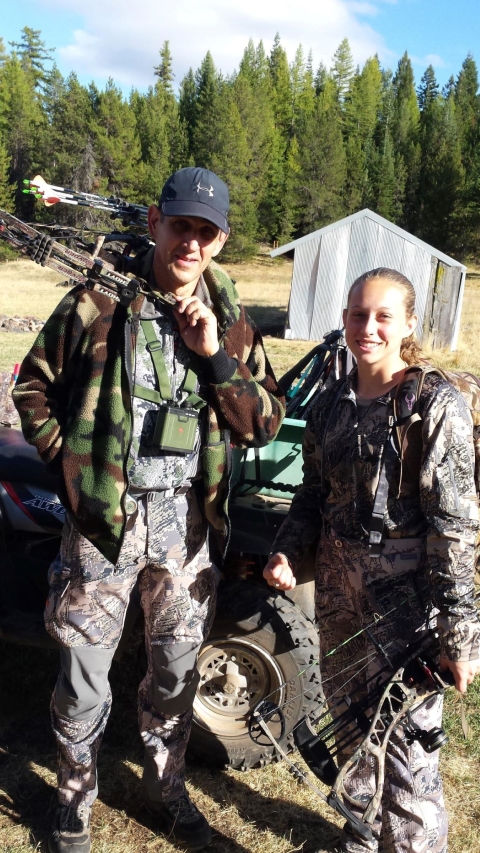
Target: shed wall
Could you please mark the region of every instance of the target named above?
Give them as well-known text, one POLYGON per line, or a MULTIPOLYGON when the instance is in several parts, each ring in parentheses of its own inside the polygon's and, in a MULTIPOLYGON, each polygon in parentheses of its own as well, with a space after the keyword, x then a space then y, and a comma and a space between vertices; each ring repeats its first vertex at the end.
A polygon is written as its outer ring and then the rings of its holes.
MULTIPOLYGON (((426 317, 435 301, 431 299, 432 269, 437 269, 437 259, 422 247, 368 217, 364 216, 344 224, 296 247, 286 335, 291 338, 305 340, 321 340, 328 331, 342 325, 342 310, 346 304, 348 291, 352 283, 365 271, 382 266, 399 270, 411 280, 415 288, 420 338, 431 326, 426 317)), ((445 341, 447 313, 449 322, 453 322, 451 312, 444 310, 442 320, 442 333, 436 339, 445 341)), ((458 297, 449 285, 447 289, 450 305, 457 305, 458 297)), ((456 283, 460 276, 454 275, 453 279, 456 283)))
POLYGON ((318 266, 320 259, 320 251, 321 237, 298 246, 295 250, 294 264, 292 278, 292 283, 289 304, 287 325, 291 328, 290 337, 302 340, 309 340, 311 335, 311 319, 315 295, 318 266))

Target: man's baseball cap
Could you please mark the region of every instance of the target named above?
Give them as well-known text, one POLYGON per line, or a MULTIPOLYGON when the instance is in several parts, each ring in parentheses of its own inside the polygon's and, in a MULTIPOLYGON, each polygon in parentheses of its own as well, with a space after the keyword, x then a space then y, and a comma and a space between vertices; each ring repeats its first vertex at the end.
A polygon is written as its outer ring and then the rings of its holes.
POLYGON ((159 201, 159 207, 166 216, 195 216, 203 218, 213 223, 225 233, 230 233, 227 218, 229 207, 229 193, 226 184, 214 173, 207 169, 195 167, 186 167, 175 172, 167 180, 163 188, 159 201))

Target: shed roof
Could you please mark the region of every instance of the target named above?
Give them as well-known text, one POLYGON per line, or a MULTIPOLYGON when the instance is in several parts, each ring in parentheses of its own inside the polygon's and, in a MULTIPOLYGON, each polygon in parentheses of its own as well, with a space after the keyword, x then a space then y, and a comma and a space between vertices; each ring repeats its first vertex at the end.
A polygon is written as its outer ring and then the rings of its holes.
POLYGON ((368 209, 364 209, 360 211, 315 231, 311 233, 271 251, 269 256, 276 257, 294 249, 298 246, 309 241, 354 221, 365 217, 371 219, 401 237, 418 246, 444 263, 449 266, 454 266, 466 271, 466 266, 431 246, 383 217, 368 209))

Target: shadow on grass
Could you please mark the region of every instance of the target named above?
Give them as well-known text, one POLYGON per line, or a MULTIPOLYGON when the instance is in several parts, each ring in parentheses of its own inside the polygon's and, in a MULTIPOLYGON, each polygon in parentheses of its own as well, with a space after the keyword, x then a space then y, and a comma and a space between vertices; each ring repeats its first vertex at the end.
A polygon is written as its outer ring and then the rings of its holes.
POLYGON ((0 814, 10 818, 11 824, 28 828, 32 845, 39 845, 41 850, 45 849, 48 828, 53 818, 56 802, 53 789, 43 774, 48 777, 55 772, 55 749, 50 727, 49 708, 50 695, 54 686, 58 664, 58 653, 50 651, 2 643, 0 650, 0 814))
MULTIPOLYGON (((320 848, 327 850, 333 849, 333 844, 338 838, 339 830, 336 826, 316 812, 289 799, 265 796, 259 790, 254 790, 242 781, 242 774, 233 776, 222 771, 212 772, 208 775, 204 773, 198 778, 193 768, 191 776, 197 786, 219 803, 226 802, 235 806, 241 818, 246 822, 253 822, 257 830, 272 832, 280 838, 288 838, 292 849, 301 849, 303 853, 312 853, 320 848)), ((292 776, 292 792, 297 787, 292 776)), ((218 851, 231 849, 227 847, 217 847, 218 851)))
MULTIPOLYGON (((58 652, 12 645, 0 641, 0 848, 20 850, 24 853, 46 853, 48 835, 55 809, 55 746, 50 727, 49 702, 57 675, 58 652), (10 847, 12 838, 23 833, 23 846, 10 847)), ((160 825, 144 805, 141 780, 142 747, 137 729, 136 696, 138 677, 136 662, 137 636, 127 648, 123 658, 112 665, 111 680, 114 702, 98 762, 100 795, 93 812, 92 827, 96 850, 117 853, 137 853, 148 850, 153 843, 157 851, 173 852, 175 848, 161 833, 160 825)), ((267 830, 305 853, 312 853, 320 848, 329 850, 338 832, 337 828, 312 810, 285 799, 266 796, 245 784, 243 774, 233 775, 214 768, 206 768, 188 760, 187 779, 196 790, 195 799, 214 827, 214 837, 209 849, 214 853, 249 853, 248 836, 255 832, 267 830), (233 823, 223 815, 234 815, 233 823)), ((262 770, 252 772, 261 783, 262 770)), ((296 784, 292 777, 292 791, 296 784)))

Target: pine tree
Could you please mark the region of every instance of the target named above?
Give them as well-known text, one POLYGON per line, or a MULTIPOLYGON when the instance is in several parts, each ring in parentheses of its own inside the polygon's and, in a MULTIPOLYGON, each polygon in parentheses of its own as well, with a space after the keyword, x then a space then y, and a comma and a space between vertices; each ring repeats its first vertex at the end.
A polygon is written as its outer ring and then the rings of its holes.
MULTIPOLYGON (((285 243, 292 237, 298 225, 300 195, 299 190, 299 184, 302 169, 300 161, 300 152, 297 138, 293 137, 289 143, 285 157, 283 170, 284 176, 278 199, 277 230, 275 237, 280 243, 285 243)), ((313 113, 308 120, 313 121, 313 113)))
POLYGON ((10 159, 5 145, 0 136, 0 209, 4 210, 13 214, 15 210, 15 188, 10 181, 10 159))
POLYGON ((433 66, 430 64, 427 68, 422 78, 418 91, 418 103, 421 113, 428 112, 428 109, 431 103, 437 96, 439 91, 439 87, 437 83, 433 66))
POLYGON ((351 214, 365 206, 370 195, 370 165, 375 133, 382 101, 383 79, 377 56, 366 61, 361 73, 355 74, 351 81, 350 88, 345 100, 345 122, 344 127, 346 151, 347 173, 344 194, 346 211, 351 214))
POLYGON ((180 119, 185 129, 187 144, 188 157, 191 157, 193 152, 193 139, 195 131, 197 114, 196 112, 197 90, 193 70, 191 67, 181 82, 180 86, 179 113, 180 119))
POLYGON ((377 152, 377 168, 374 183, 376 186, 376 201, 373 206, 375 211, 380 215, 393 222, 397 222, 401 212, 401 207, 402 197, 399 198, 399 182, 396 175, 394 149, 390 133, 387 127, 383 143, 382 150, 377 152))
POLYGON ((195 119, 191 153, 195 164, 201 166, 206 166, 210 160, 212 152, 216 150, 220 121, 221 108, 220 95, 222 84, 220 77, 215 67, 211 53, 208 51, 199 69, 195 75, 196 90, 195 119))
POLYGON ((273 89, 274 106, 275 119, 276 125, 287 141, 290 136, 292 131, 293 113, 293 101, 291 81, 287 55, 280 42, 280 37, 278 32, 275 37, 271 53, 269 59, 269 65, 273 89))
POLYGON ((328 75, 326 67, 321 61, 315 76, 314 81, 316 95, 319 95, 323 92, 328 75))
POLYGON ((335 85, 336 95, 338 103, 343 106, 351 81, 354 75, 354 68, 353 59, 348 39, 344 38, 333 55, 333 62, 331 70, 331 76, 335 85))
POLYGON ((0 69, 0 134, 4 141, 10 161, 10 180, 17 186, 16 201, 16 209, 19 214, 28 217, 33 210, 33 199, 22 194, 22 182, 25 177, 31 177, 37 172, 40 165, 38 158, 37 140, 41 135, 45 119, 41 111, 39 101, 34 89, 32 77, 23 69, 17 56, 13 54, 0 69))
MULTIPOLYGON (((49 115, 50 121, 47 137, 47 144, 54 153, 49 170, 49 177, 52 182, 62 185, 71 185, 79 161, 93 133, 93 111, 88 90, 80 84, 76 75, 72 73, 63 83, 57 79, 53 96, 49 96, 49 115)), ((91 186, 80 185, 75 188, 84 191, 91 191, 91 186)))
POLYGON ((257 73, 256 62, 256 52, 253 40, 250 38, 247 46, 244 51, 243 56, 240 62, 239 70, 238 74, 252 85, 256 82, 257 73))
POLYGON ((468 172, 475 157, 480 137, 480 105, 478 93, 479 84, 477 67, 472 55, 468 54, 463 63, 455 85, 455 99, 457 122, 460 132, 463 162, 464 167, 468 172))
MULTIPOLYGON (((270 79, 268 72, 265 76, 256 65, 254 45, 248 58, 245 54, 240 70, 231 87, 231 92, 239 113, 250 154, 248 177, 252 197, 256 199, 259 210, 265 211, 269 204, 267 200, 270 190, 270 178, 277 165, 277 152, 275 145, 278 132, 275 126, 272 104, 270 79)), ((270 222, 268 216, 262 222, 260 236, 265 239, 270 239, 270 222)))
POLYGON ((174 94, 172 85, 173 75, 170 70, 171 64, 171 58, 167 41, 161 51, 162 61, 162 69, 155 87, 156 94, 164 99, 164 114, 167 131, 170 171, 173 172, 187 164, 189 155, 189 140, 185 123, 181 115, 179 104, 174 94))
POLYGON ((269 62, 264 47, 262 39, 258 44, 255 53, 255 64, 256 78, 257 82, 265 82, 267 79, 270 84, 270 76, 269 62))
POLYGON ((172 58, 169 46, 169 42, 167 39, 161 48, 160 53, 161 62, 158 66, 154 67, 154 73, 159 79, 165 91, 172 95, 173 95, 173 85, 174 75, 172 69, 172 58))
POLYGON ((420 164, 419 125, 420 116, 411 61, 406 51, 398 63, 397 70, 392 81, 392 93, 393 97, 391 118, 388 122, 389 129, 394 146, 395 157, 398 162, 398 171, 405 175, 405 180, 403 210, 398 223, 411 232, 415 232, 417 216, 417 194, 420 164))
POLYGON ((416 233, 437 248, 446 251, 454 251, 458 235, 457 223, 463 189, 464 175, 461 158, 461 147, 455 112, 455 104, 453 95, 446 101, 439 95, 427 105, 422 115, 422 155, 418 196, 418 224, 416 233))
POLYGON ((299 118, 302 112, 302 98, 305 87, 305 78, 306 72, 304 54, 301 44, 297 49, 294 60, 291 66, 291 81, 292 103, 292 117, 291 134, 296 132, 299 118))
POLYGON ((229 223, 231 231, 228 241, 222 254, 225 259, 238 260, 252 256, 255 252, 258 226, 249 178, 251 155, 247 139, 231 89, 224 82, 221 87, 217 104, 217 133, 216 144, 205 164, 223 179, 229 187, 230 201, 229 223))
POLYGON ((63 96, 65 89, 65 82, 63 77, 55 63, 54 64, 51 71, 47 73, 43 92, 42 105, 47 117, 49 121, 51 121, 57 104, 63 96))
POLYGON ((299 141, 299 171, 296 189, 297 204, 299 213, 297 223, 299 233, 306 234, 341 217, 344 212, 342 192, 346 174, 345 154, 337 98, 337 86, 332 80, 327 79, 323 93, 318 97, 314 115, 306 121, 303 135, 299 141))
POLYGON ((163 90, 159 87, 150 87, 146 95, 133 91, 130 97, 130 105, 136 120, 136 127, 140 143, 143 168, 143 185, 140 189, 142 198, 145 203, 152 203, 158 199, 161 188, 171 171, 170 166, 170 156, 169 135, 166 118, 165 97, 163 90))
POLYGON ((94 115, 93 128, 97 161, 101 171, 101 187, 104 191, 133 201, 140 200, 144 186, 143 173, 141 162, 141 149, 137 131, 134 113, 124 100, 121 91, 110 78, 103 93, 100 93, 94 115))
POLYGON ((45 62, 51 62, 55 48, 46 48, 45 43, 40 37, 41 31, 25 26, 21 32, 22 38, 20 42, 10 42, 11 46, 16 49, 23 69, 32 78, 34 86, 42 88, 46 82, 48 73, 45 68, 45 62))
POLYGON ((442 95, 445 100, 447 100, 449 96, 455 92, 455 80, 452 74, 442 89, 442 95))

